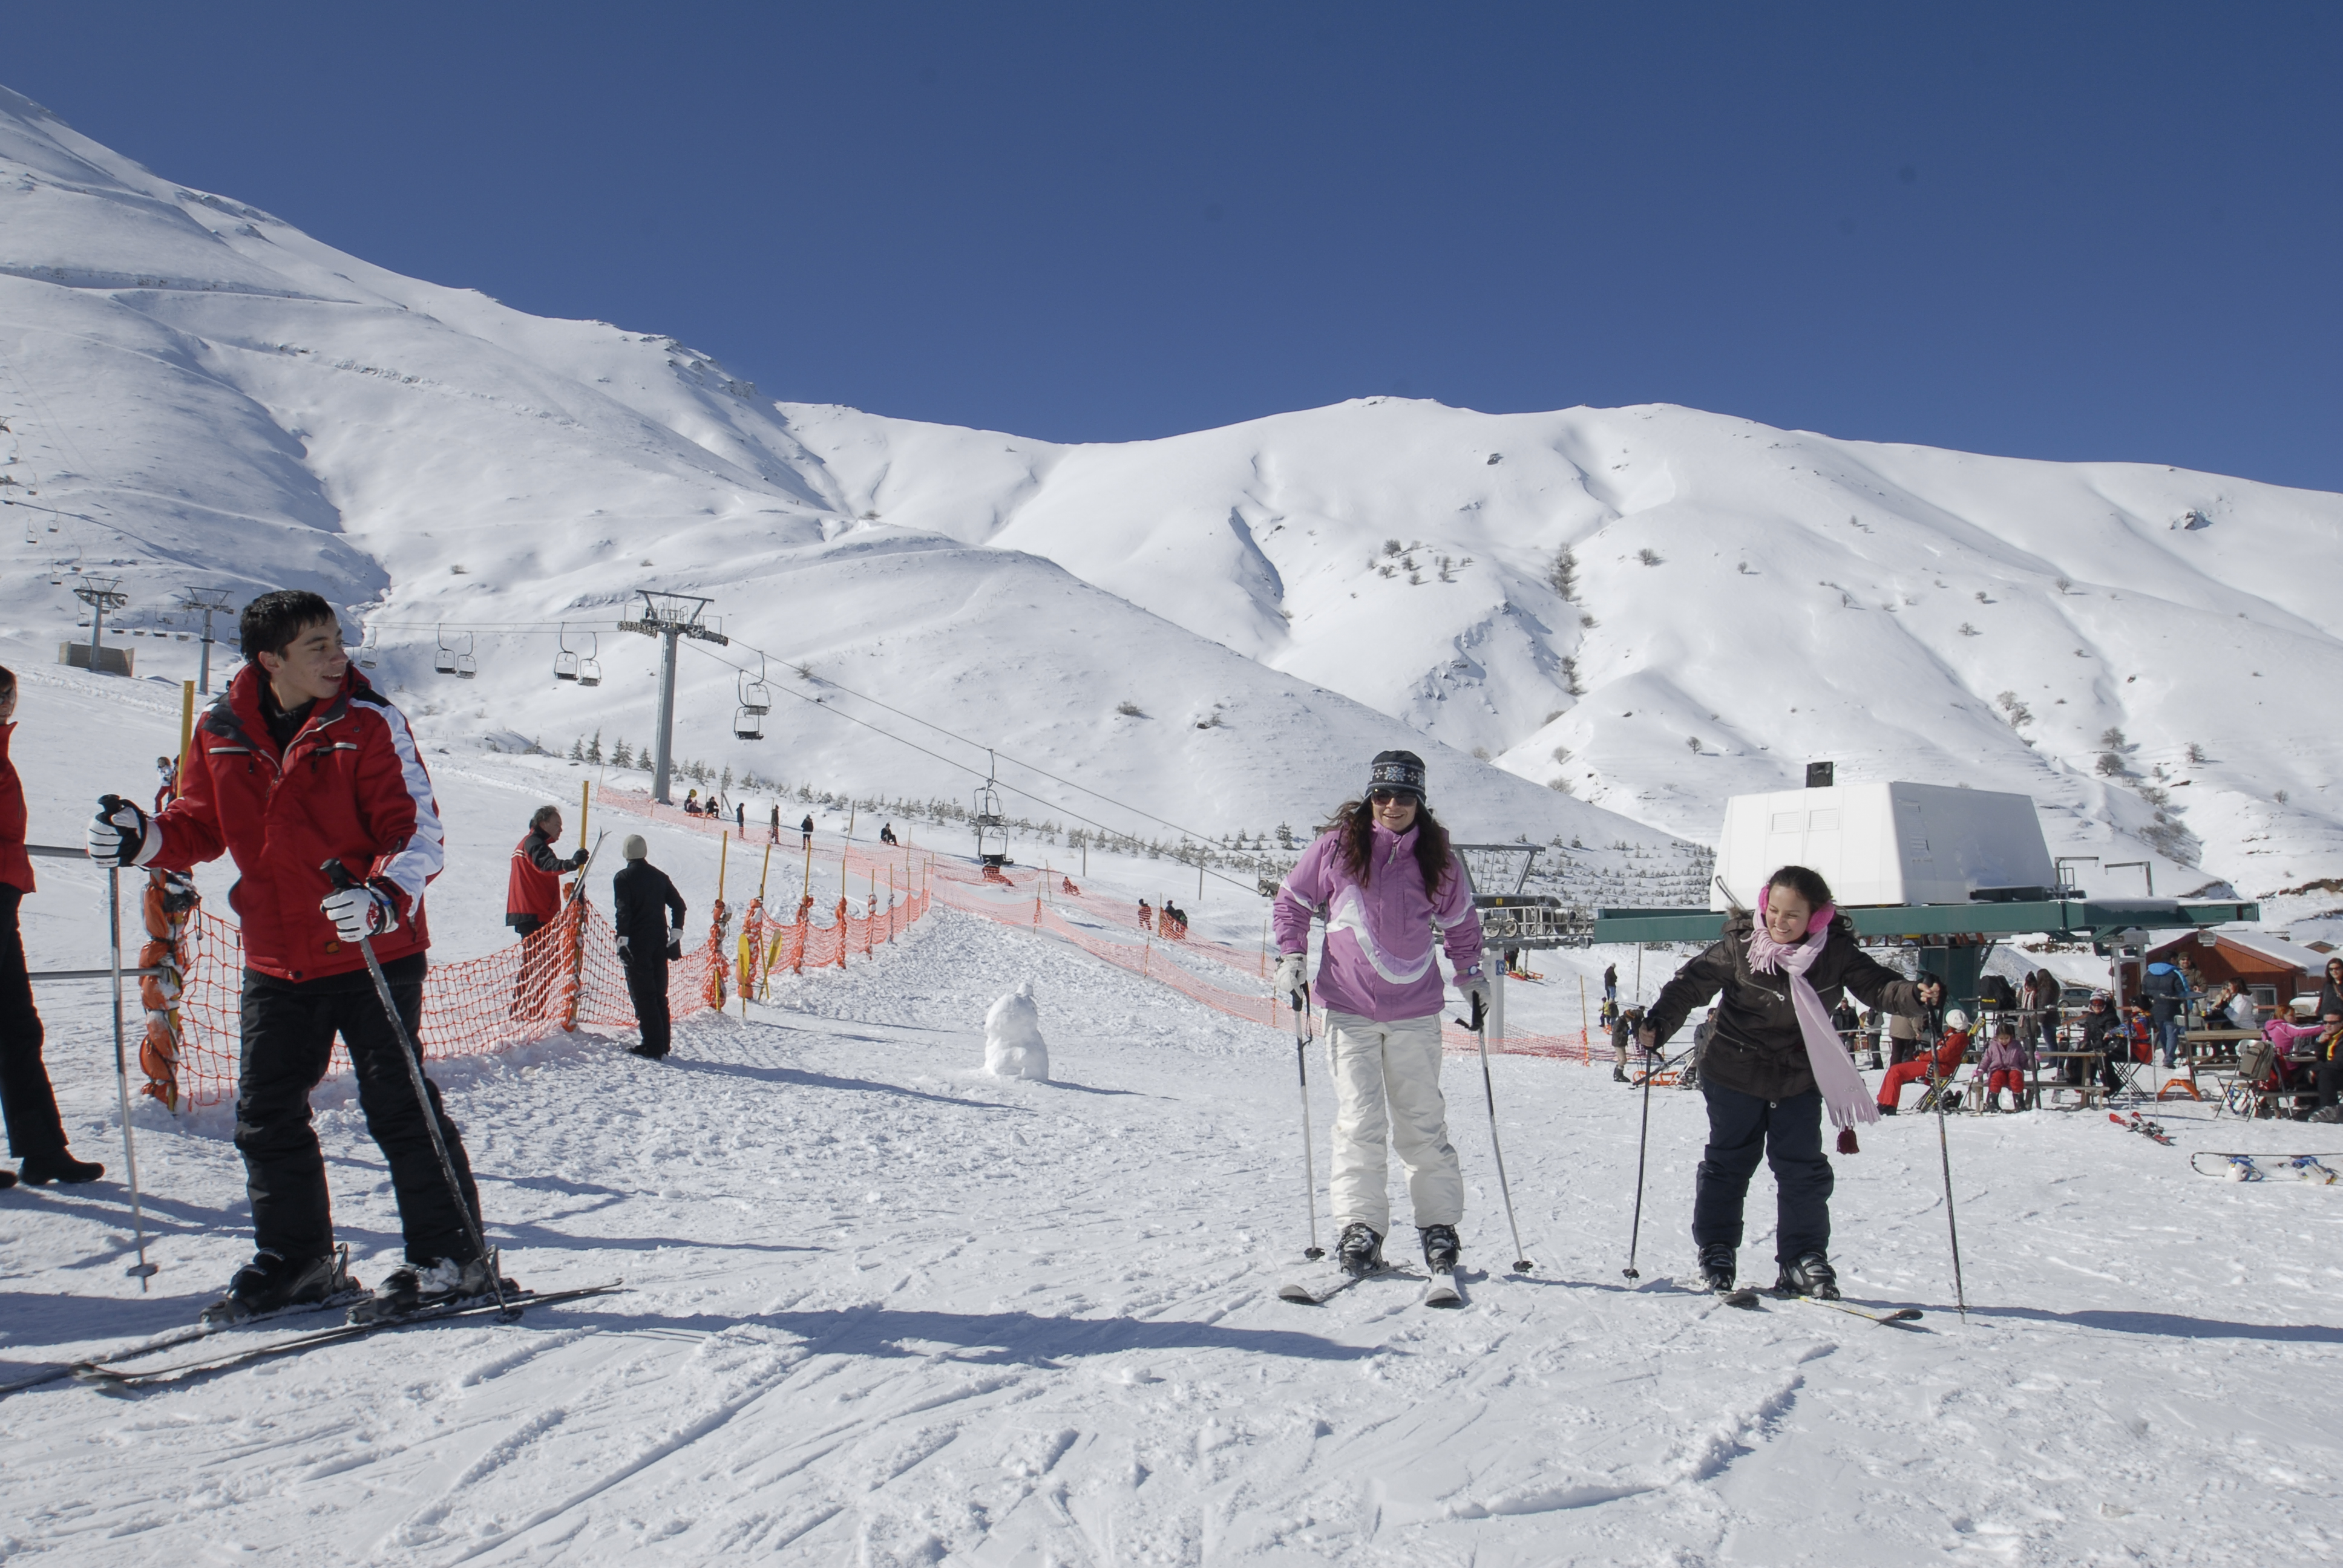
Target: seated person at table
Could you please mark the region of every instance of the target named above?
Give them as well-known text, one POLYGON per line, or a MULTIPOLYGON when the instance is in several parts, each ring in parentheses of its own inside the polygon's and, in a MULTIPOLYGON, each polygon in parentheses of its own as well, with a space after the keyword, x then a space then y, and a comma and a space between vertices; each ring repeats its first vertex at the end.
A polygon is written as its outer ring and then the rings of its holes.
MULTIPOLYGON (((2328 1075, 2324 1072, 2326 1050, 2319 1039, 2331 1026, 2321 1020, 2297 1024, 2288 1015, 2289 1010, 2283 1004, 2264 1027, 2262 1036, 2275 1049, 2278 1090, 2305 1096, 2319 1087, 2328 1075)), ((2298 1097, 2298 1109, 2306 1111, 2309 1109, 2298 1097)), ((2328 1102, 2322 1094, 2319 1104, 2328 1102)))
POLYGON ((2207 1000, 2204 1015, 2206 1028, 2212 1029, 2237 1029, 2250 1030, 2256 1029, 2255 1006, 2243 987, 2233 981, 2217 988, 2207 1000))
POLYGON ((2020 1045, 2015 1024, 2006 1020, 1997 1024, 1992 1042, 1984 1052, 1977 1070, 1986 1080, 1985 1111, 1998 1111, 1998 1095, 2005 1087, 2010 1091, 2012 1111, 2026 1110, 2026 1074, 2035 1064, 2031 1051, 2020 1045))
POLYGON ((1969 1044, 1969 1019, 1964 1010, 1955 1008, 1945 1014, 1945 1033, 1935 1050, 1926 1056, 1892 1065, 1887 1070, 1878 1091, 1877 1103, 1882 1115, 1896 1115, 1901 1091, 1906 1084, 1915 1082, 1934 1082, 1951 1078, 1965 1057, 1969 1044))
MULTIPOLYGON (((2113 1064, 2117 1051, 2127 1051, 2127 1043, 2122 1035, 2120 1017, 2113 1008, 2110 995, 2106 990, 2094 990, 2083 1019, 2083 1050, 2101 1054, 2099 1071, 2101 1087, 2112 1094, 2125 1087, 2113 1064)), ((2082 1082, 2085 1062, 2079 1059, 2066 1064, 2068 1071, 2066 1081, 2077 1086, 2082 1082)))

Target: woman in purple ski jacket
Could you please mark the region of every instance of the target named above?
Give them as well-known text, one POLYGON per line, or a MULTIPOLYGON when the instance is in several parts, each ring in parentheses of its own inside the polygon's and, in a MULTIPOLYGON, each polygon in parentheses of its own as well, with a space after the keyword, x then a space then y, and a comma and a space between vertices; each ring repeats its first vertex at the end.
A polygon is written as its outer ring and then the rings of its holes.
POLYGON ((1304 987, 1309 930, 1314 916, 1327 928, 1314 995, 1324 1008, 1337 1100, 1330 1190, 1342 1267, 1357 1275, 1383 1267, 1381 1245, 1390 1228, 1385 1140, 1397 1145, 1429 1268, 1436 1274, 1453 1269, 1464 1192, 1440 1087, 1442 980, 1435 962, 1435 937, 1447 951, 1461 995, 1485 1008, 1491 990, 1481 973, 1482 937, 1468 876, 1424 799, 1424 764, 1410 751, 1385 751, 1375 758, 1364 798, 1344 803, 1288 875, 1274 903, 1274 927, 1281 955, 1273 992, 1293 997, 1304 987))

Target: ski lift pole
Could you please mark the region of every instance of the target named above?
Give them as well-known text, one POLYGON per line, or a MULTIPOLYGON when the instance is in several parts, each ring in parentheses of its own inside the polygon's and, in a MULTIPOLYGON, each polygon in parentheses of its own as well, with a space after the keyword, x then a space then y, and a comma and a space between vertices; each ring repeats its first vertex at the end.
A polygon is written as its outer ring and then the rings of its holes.
POLYGON ((1966 1299, 1958 1246, 1955 1201, 1949 1165, 1948 1140, 1946 1130, 1945 1095, 1940 1092, 1936 1096, 1940 1150, 1946 1202, 1948 1231, 1956 1281, 1956 1301, 1961 1318, 1966 1321, 1966 1299))
POLYGON ((1308 1211, 1310 1243, 1303 1256, 1315 1261, 1325 1254, 1319 1241, 1315 1218, 1315 1190, 1313 1155, 1306 1064, 1310 1037, 1307 1027, 1310 1021, 1309 989, 1306 982, 1287 999, 1293 1009, 1298 1074, 1301 1096, 1302 1141, 1305 1172, 1305 1201, 1308 1211))
MULTIPOLYGON (((147 1282, 159 1267, 147 1260, 128 1093, 125 1034, 119 887, 120 867, 108 866, 108 898, 114 1046, 119 1107, 124 1136, 126 1168, 131 1195, 138 1262, 126 1271, 139 1279, 142 1295, 148 1291, 147 1282)), ((116 797, 107 797, 104 805, 109 818, 122 802, 116 797)))
POLYGON ((1513 1267, 1517 1272, 1528 1273, 1534 1266, 1523 1253, 1499 1139, 1493 1085, 1486 1039, 1484 1009, 1475 997, 1470 1026, 1477 1040, 1483 1077, 1494 1161, 1499 1179, 1501 1191, 1516 1255, 1513 1267))
MULTIPOLYGON (((1655 1070, 1652 1052, 1641 1050, 1643 1025, 1636 1029, 1636 1042, 1643 1058, 1642 1109, 1639 1133, 1636 1183, 1631 1228, 1630 1260, 1623 1273, 1630 1282, 1640 1278, 1636 1266, 1640 1235, 1640 1213, 1644 1195, 1651 1087, 1655 1070)), ((1614 1021, 1614 1029, 1621 1026, 1614 1021)))

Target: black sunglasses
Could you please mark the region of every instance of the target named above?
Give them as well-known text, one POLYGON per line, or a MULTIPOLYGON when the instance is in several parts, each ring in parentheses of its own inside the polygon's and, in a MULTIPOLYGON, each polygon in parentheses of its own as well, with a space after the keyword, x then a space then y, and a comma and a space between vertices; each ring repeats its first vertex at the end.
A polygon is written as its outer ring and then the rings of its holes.
POLYGON ((1370 803, 1375 805, 1385 805, 1403 799, 1413 800, 1414 797, 1411 792, 1384 789, 1371 791, 1367 798, 1370 803))

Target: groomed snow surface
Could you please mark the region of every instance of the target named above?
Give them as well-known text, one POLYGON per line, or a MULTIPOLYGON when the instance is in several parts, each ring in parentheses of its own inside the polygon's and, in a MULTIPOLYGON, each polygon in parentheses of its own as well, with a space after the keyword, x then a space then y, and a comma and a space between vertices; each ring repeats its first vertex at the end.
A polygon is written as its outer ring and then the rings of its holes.
MULTIPOLYGON (((60 1382, 1 1400, 0 1557, 28 1562, 771 1560, 816 1563, 2306 1563, 2333 1558, 2343 1474, 2333 1382, 2342 1189, 2210 1181, 2188 1171, 2191 1148, 2341 1149, 2331 1129, 2238 1122, 2167 1104, 2177 1149, 2124 1133, 2098 1112, 1956 1119, 1948 1129, 1971 1312, 1956 1314, 1936 1123, 1913 1116, 1881 1123, 1839 1168, 1835 1252, 1854 1299, 1923 1307, 1918 1327, 1894 1329, 1795 1302, 1736 1312, 1689 1290, 1688 1201, 1704 1121, 1694 1094, 1654 1092, 1638 1284, 1624 1282, 1639 1102, 1600 1068, 1506 1056, 1493 1072, 1533 1272, 1512 1278, 1475 1060, 1452 1057, 1445 1081, 1470 1191, 1463 1310, 1426 1312, 1407 1282, 1370 1282, 1317 1310, 1278 1302, 1304 1243, 1293 1046, 1031 932, 942 910, 875 960, 790 983, 776 1005, 684 1024, 664 1064, 587 1035, 436 1069, 479 1170, 491 1231, 516 1276, 542 1290, 623 1278, 625 1292, 493 1325, 422 1327, 127 1397, 60 1382), (982 1073, 986 1009, 1030 980, 1055 1082, 982 1073)), ((227 1114, 136 1113, 156 1280, 136 1284, 102 986, 44 987, 51 1061, 76 1151, 111 1167, 99 1184, 0 1192, 0 1379, 186 1322, 250 1247, 227 1114)), ((75 834, 90 793, 139 781, 159 727, 133 686, 41 671, 15 744, 38 842, 75 834)), ((432 899, 445 958, 495 944, 506 862, 536 781, 434 755, 454 856, 432 899)), ((383 1164, 343 1080, 316 1097, 340 1227, 368 1284, 395 1262, 398 1231, 383 1164)), ((47 861, 27 918, 35 967, 103 961, 96 872, 47 861)), ((708 839, 654 828, 653 850, 702 916, 715 875, 708 839)), ((1557 956, 1514 1010, 1574 1011, 1576 965, 1557 956)), ((1770 1283, 1770 1180, 1759 1174, 1743 1272, 1770 1283)), ((1203 903, 1215 934, 1240 940, 1259 908, 1203 903)), ((1322 1141, 1333 1109, 1318 1070, 1312 1114, 1322 1141)))

